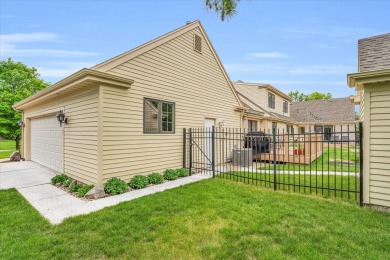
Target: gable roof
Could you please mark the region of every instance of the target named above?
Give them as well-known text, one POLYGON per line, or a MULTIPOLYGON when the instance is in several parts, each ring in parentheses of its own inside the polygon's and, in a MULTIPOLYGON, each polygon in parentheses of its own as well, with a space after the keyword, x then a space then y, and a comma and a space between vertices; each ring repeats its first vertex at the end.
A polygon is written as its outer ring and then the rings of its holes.
POLYGON ((363 72, 377 70, 390 69, 390 33, 386 33, 388 34, 384 34, 372 37, 362 39, 358 40, 358 56, 359 72, 363 72))
POLYGON ((241 92, 250 92, 248 91, 255 93, 256 90, 258 89, 262 89, 262 88, 266 89, 271 92, 280 96, 290 102, 292 101, 291 97, 286 94, 270 84, 264 83, 256 83, 248 82, 236 81, 238 82, 233 82, 233 84, 236 88, 241 90, 241 92))
POLYGON ((51 93, 59 93, 64 88, 69 89, 69 86, 73 86, 86 83, 89 84, 93 82, 105 82, 109 84, 117 85, 123 87, 129 87, 135 81, 107 73, 107 71, 150 50, 159 46, 185 33, 198 27, 205 41, 208 45, 218 65, 222 72, 225 79, 237 101, 238 105, 235 110, 244 110, 240 100, 230 79, 204 29, 199 20, 196 20, 159 37, 129 51, 121 54, 96 65, 89 69, 84 68, 74 73, 54 84, 13 105, 13 108, 17 110, 21 110, 33 103, 35 103, 39 100, 44 100, 53 94, 51 93))
POLYGON ((91 69, 99 71, 106 72, 111 69, 116 67, 119 65, 147 52, 187 32, 199 28, 203 38, 209 47, 230 88, 238 103, 240 108, 242 108, 241 102, 235 90, 234 86, 227 73, 208 36, 200 21, 198 20, 192 22, 187 22, 187 24, 163 35, 135 48, 132 49, 94 66, 91 69))
POLYGON ((348 97, 344 98, 337 98, 325 100, 318 100, 298 102, 294 102, 291 104, 290 115, 298 122, 351 122, 356 121, 355 116, 355 105, 349 101, 348 97))
MULTIPOLYGON (((283 121, 292 122, 295 120, 291 117, 270 111, 267 110, 263 108, 260 98, 254 98, 259 95, 259 88, 263 88, 263 84, 268 86, 268 84, 234 82, 235 87, 238 94, 243 104, 247 107, 253 110, 255 110, 265 114, 268 114, 271 119, 275 120, 279 120, 283 121)), ((284 96, 285 94, 281 92, 284 96)), ((291 98, 288 99, 291 100, 291 98)))

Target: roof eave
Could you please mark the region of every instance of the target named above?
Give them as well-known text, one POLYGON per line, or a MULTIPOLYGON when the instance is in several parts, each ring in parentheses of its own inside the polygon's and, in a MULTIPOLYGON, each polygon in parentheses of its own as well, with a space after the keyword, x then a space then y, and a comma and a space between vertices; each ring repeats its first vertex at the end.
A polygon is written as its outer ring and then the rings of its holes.
POLYGON ((279 90, 273 86, 269 84, 264 86, 264 85, 259 86, 259 88, 266 88, 268 91, 273 92, 276 94, 277 94, 282 97, 286 100, 290 102, 292 102, 292 98, 286 94, 279 90))
POLYGON ((36 93, 17 103, 12 106, 15 110, 20 111, 46 98, 55 94, 59 94, 63 90, 67 89, 67 90, 81 83, 99 83, 117 86, 117 87, 130 88, 134 81, 130 79, 121 77, 114 75, 85 68, 84 68, 56 83, 36 93))
POLYGON ((348 86, 351 87, 359 89, 363 87, 365 84, 376 83, 387 81, 390 81, 390 69, 383 69, 385 70, 380 70, 363 72, 353 73, 347 74, 347 78, 348 86))

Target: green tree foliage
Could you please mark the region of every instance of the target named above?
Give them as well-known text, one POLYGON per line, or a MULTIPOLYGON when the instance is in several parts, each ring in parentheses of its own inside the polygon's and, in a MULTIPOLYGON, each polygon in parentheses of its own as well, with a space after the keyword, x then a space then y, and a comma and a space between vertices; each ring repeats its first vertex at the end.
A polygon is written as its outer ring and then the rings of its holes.
POLYGON ((317 100, 332 99, 332 95, 331 93, 327 93, 313 92, 309 94, 305 94, 298 91, 290 91, 288 94, 292 99, 293 102, 309 101, 313 100, 317 100))
POLYGON ((19 142, 21 134, 21 130, 17 123, 21 118, 21 113, 14 111, 12 105, 24 99, 49 85, 50 84, 45 82, 39 78, 40 75, 35 68, 30 68, 20 62, 14 62, 10 57, 9 59, 0 61, 0 135, 8 139, 16 140, 16 149, 19 149, 19 142))
POLYGON ((213 10, 220 15, 220 19, 224 22, 225 18, 229 19, 230 18, 236 14, 236 11, 237 5, 240 0, 205 0, 205 4, 209 9, 213 10))

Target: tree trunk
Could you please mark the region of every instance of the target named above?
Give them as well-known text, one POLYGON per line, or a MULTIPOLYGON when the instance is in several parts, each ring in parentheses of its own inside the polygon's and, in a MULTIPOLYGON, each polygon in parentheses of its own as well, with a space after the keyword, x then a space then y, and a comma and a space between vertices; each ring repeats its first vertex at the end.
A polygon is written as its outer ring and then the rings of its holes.
POLYGON ((20 148, 20 137, 18 137, 15 139, 16 145, 16 150, 19 150, 20 148))

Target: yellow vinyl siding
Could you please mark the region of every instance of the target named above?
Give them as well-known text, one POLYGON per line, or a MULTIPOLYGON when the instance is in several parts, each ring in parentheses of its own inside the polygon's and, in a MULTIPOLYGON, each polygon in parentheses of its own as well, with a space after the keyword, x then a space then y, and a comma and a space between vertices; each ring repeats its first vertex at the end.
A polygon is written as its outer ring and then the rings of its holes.
POLYGON ((181 35, 139 56, 112 69, 107 72, 135 80, 129 91, 108 86, 101 86, 103 96, 101 105, 102 111, 102 178, 103 182, 112 177, 119 177, 127 180, 137 174, 148 174, 152 172, 161 172, 168 168, 182 168, 183 128, 196 127, 204 127, 205 118, 215 119, 215 126, 224 119, 225 127, 240 127, 240 113, 234 111, 239 104, 205 40, 202 40, 202 54, 193 50, 193 36, 194 32, 202 36, 201 31, 197 28, 181 35), (145 97, 175 103, 175 134, 143 134, 143 103, 145 97))
MULTIPOLYGON (((42 103, 30 108, 24 110, 24 121, 29 122, 29 118, 41 117, 50 115, 53 116, 62 109, 68 119, 68 125, 63 125, 64 137, 64 172, 69 176, 84 183, 96 183, 97 179, 97 159, 98 161, 97 145, 98 137, 97 133, 98 125, 98 95, 97 86, 80 91, 76 91, 77 94, 69 94, 58 96, 58 98, 47 102, 42 103)), ((29 145, 29 134, 25 133, 29 130, 29 125, 26 125, 24 137, 24 145, 23 145, 25 156, 29 159, 28 153, 26 150, 29 145)))
POLYGON ((366 203, 388 207, 390 206, 390 138, 389 134, 390 124, 390 83, 382 83, 373 85, 365 86, 365 111, 364 134, 369 138, 365 138, 366 143, 364 152, 365 158, 364 163, 367 163, 364 168, 370 172, 365 173, 368 189, 367 199, 366 203))

